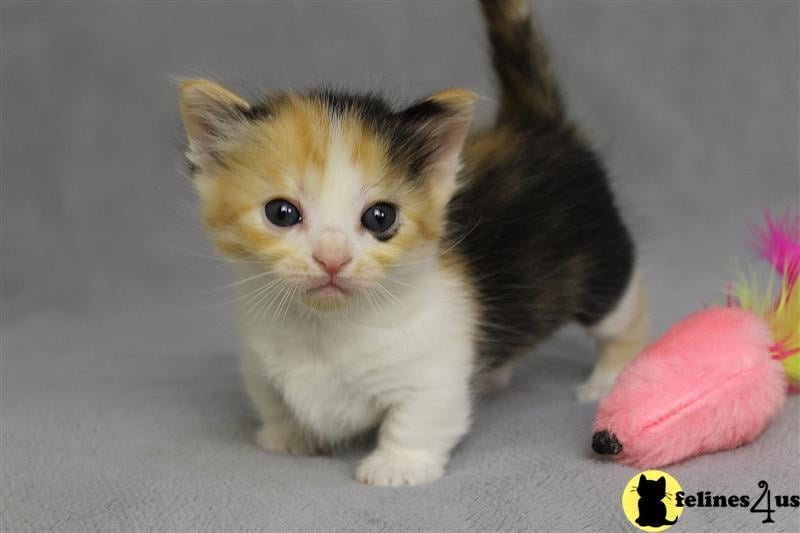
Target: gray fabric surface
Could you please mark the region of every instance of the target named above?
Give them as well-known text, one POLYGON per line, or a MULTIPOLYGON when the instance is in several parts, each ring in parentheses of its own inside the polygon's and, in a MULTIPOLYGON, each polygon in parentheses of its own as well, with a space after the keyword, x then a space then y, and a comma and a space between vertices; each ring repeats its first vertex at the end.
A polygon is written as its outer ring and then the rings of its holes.
MULTIPOLYGON (((489 118, 493 96, 476 6, 471 3, 48 2, 2 2, 2 338, 0 529, 7 530, 633 530, 619 508, 620 492, 635 470, 595 459, 588 449, 594 406, 575 403, 571 388, 588 375, 594 357, 592 343, 579 329, 568 329, 527 358, 507 391, 480 402, 473 432, 458 449, 443 480, 411 489, 374 489, 352 482, 352 470, 364 447, 324 458, 291 458, 265 454, 251 444, 254 422, 237 376, 230 292, 205 292, 231 280, 223 264, 212 255, 194 215, 191 189, 178 172, 180 135, 171 76, 210 76, 254 95, 261 88, 306 87, 318 82, 385 89, 405 99, 446 86, 470 86, 484 95, 480 117, 489 118)), ((542 2, 538 10, 571 105, 610 162, 625 211, 640 240, 651 285, 655 328, 658 333, 687 313, 719 297, 732 256, 747 257, 744 226, 764 209, 798 206, 798 5, 794 2, 542 2)), ((688 491, 757 495, 756 481, 766 479, 775 493, 800 493, 800 401, 795 397, 762 437, 749 446, 667 468, 688 491)), ((800 526, 800 510, 779 510, 772 526, 743 509, 687 509, 674 531, 796 531, 800 526)))

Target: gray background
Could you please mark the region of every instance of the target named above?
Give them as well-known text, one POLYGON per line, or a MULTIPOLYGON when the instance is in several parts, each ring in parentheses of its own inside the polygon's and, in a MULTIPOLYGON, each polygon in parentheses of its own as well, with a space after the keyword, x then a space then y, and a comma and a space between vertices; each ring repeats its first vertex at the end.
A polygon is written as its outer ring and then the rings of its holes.
MULTIPOLYGON (((361 487, 350 478, 360 450, 332 458, 296 459, 265 454, 250 444, 254 423, 240 389, 236 366, 232 295, 218 288, 231 279, 206 242, 195 215, 191 188, 180 172, 180 132, 173 81, 178 76, 209 76, 252 96, 267 88, 304 88, 324 81, 347 87, 385 90, 403 101, 448 86, 468 86, 483 95, 479 117, 490 117, 493 95, 477 7, 471 2, 106 2, 2 2, 2 457, 2 530, 306 530, 629 529, 619 507, 620 492, 635 470, 595 460, 587 450, 594 406, 574 403, 571 388, 588 374, 594 356, 591 342, 579 329, 568 329, 528 359, 508 390, 481 403, 474 432, 457 451, 444 480, 413 490, 361 487)), ((747 258, 746 225, 764 210, 798 206, 798 4, 794 2, 597 2, 540 2, 538 12, 571 106, 608 160, 625 211, 640 240, 651 287, 656 332, 720 295, 732 256, 747 258)), ((794 398, 762 437, 750 446, 668 468, 687 490, 756 495, 758 479, 768 479, 775 493, 800 493, 798 398, 794 398)), ((689 509, 674 530, 755 530, 761 517, 742 510, 689 509)), ((766 531, 797 530, 800 511, 781 510, 766 531)))

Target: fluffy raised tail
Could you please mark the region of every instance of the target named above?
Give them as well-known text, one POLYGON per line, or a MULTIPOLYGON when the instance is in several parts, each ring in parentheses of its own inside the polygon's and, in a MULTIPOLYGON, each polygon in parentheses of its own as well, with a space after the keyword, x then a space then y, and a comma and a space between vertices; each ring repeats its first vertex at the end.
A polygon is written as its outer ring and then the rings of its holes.
POLYGON ((500 102, 499 119, 527 123, 544 120, 559 121, 565 118, 564 105, 549 57, 541 36, 534 25, 526 0, 480 0, 490 42, 492 63, 500 85, 500 102))

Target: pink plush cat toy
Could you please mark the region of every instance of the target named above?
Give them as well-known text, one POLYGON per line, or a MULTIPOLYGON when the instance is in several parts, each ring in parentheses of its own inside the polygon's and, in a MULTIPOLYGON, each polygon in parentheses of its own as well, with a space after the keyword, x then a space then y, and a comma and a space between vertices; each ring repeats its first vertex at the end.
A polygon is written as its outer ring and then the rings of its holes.
POLYGON ((797 392, 800 382, 800 217, 787 215, 780 219, 766 218, 766 228, 756 230, 759 254, 774 266, 781 278, 779 290, 773 291, 772 282, 765 287, 754 283, 752 274, 729 286, 726 306, 713 307, 694 313, 674 326, 660 339, 647 348, 623 370, 610 394, 600 403, 593 427, 592 449, 638 468, 655 468, 701 454, 734 448, 754 440, 784 403, 788 389, 797 392))

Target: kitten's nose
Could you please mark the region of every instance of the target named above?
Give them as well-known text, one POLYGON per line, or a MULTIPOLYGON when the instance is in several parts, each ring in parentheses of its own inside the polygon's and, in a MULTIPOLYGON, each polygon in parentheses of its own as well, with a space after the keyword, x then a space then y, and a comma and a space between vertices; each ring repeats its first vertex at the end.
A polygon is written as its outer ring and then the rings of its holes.
POLYGON ((320 265, 325 272, 332 276, 336 275, 342 268, 352 260, 352 256, 349 249, 346 238, 342 233, 330 231, 322 235, 312 255, 313 259, 320 265))

